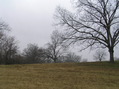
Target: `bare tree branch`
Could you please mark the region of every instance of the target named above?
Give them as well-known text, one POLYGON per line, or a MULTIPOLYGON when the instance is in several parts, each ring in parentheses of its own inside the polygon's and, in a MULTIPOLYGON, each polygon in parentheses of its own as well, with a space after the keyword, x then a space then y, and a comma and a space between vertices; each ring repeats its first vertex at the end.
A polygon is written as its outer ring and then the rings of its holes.
POLYGON ((75 9, 80 10, 75 13, 72 13, 66 10, 59 7, 57 9, 56 18, 58 22, 57 24, 62 27, 64 27, 66 34, 64 38, 66 40, 71 41, 68 43, 77 43, 77 42, 81 43, 85 43, 89 44, 84 48, 92 47, 98 44, 103 47, 105 47, 109 49, 110 57, 110 61, 113 62, 114 62, 114 57, 113 52, 114 54, 114 48, 119 42, 119 27, 118 29, 119 21, 119 13, 118 15, 119 9, 119 1, 117 0, 94 0, 96 1, 88 0, 78 0, 76 3, 77 8, 75 9), (117 27, 116 29, 114 28, 117 27))

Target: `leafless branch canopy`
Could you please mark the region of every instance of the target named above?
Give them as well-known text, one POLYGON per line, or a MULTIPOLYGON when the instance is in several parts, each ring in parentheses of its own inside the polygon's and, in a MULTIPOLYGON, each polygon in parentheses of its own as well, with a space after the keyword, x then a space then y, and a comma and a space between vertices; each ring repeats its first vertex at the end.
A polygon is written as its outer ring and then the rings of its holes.
POLYGON ((62 41, 61 36, 62 38, 61 34, 62 35, 58 30, 57 30, 53 31, 53 32, 51 36, 51 42, 50 42, 47 44, 48 48, 46 49, 46 53, 49 58, 53 59, 54 62, 56 62, 60 56, 62 56, 65 51, 64 50, 63 46, 62 45, 62 41))
POLYGON ((58 22, 56 25, 59 25, 65 28, 62 29, 66 29, 65 32, 66 30, 65 38, 64 36, 65 41, 70 41, 70 43, 74 43, 77 42, 82 43, 86 43, 86 48, 91 47, 95 45, 100 44, 102 48, 103 47, 112 48, 116 46, 119 42, 119 0, 77 0, 76 5, 76 9, 77 9, 76 13, 72 13, 63 8, 59 7, 55 10, 57 11, 55 15, 55 16, 58 22))

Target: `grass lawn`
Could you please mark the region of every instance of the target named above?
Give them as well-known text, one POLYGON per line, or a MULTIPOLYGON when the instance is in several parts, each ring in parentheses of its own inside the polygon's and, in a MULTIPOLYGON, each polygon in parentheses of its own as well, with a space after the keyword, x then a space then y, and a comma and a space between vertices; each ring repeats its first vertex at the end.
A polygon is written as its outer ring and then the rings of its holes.
POLYGON ((98 63, 65 63, 47 64, 32 64, 14 65, 0 65, 0 89, 119 89, 119 62, 113 64, 105 62, 101 63, 97 62, 98 63))

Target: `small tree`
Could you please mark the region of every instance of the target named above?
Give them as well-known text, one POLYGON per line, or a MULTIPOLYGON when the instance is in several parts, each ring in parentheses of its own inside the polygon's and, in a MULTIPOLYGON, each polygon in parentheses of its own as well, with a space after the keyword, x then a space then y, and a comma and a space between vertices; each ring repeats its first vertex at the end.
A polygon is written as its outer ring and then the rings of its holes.
POLYGON ((81 56, 74 54, 76 53, 70 52, 65 56, 65 60, 63 61, 68 62, 80 62, 81 60, 81 56))
POLYGON ((24 49, 23 56, 25 57, 26 61, 26 63, 40 63, 45 62, 45 57, 46 59, 45 54, 45 50, 43 48, 39 48, 38 45, 34 44, 29 44, 28 43, 27 48, 24 49))
POLYGON ((26 49, 25 47, 23 54, 25 58, 27 61, 27 63, 34 63, 38 61, 39 51, 39 47, 35 44, 28 44, 26 49))
POLYGON ((56 63, 58 59, 62 54, 63 56, 64 50, 64 49, 62 45, 61 33, 58 32, 58 30, 57 30, 53 31, 53 32, 51 36, 51 43, 50 41, 47 45, 46 52, 47 57, 51 59, 56 63))
POLYGON ((95 54, 94 55, 94 60, 99 60, 100 62, 106 58, 106 52, 103 50, 97 50, 95 54))

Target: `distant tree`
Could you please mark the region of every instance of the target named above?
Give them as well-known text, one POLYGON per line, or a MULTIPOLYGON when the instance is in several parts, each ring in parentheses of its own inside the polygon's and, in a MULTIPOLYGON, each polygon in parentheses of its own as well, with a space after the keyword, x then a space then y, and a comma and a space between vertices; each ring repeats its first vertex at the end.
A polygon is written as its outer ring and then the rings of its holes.
POLYGON ((13 62, 14 56, 17 54, 18 48, 16 41, 14 37, 9 36, 9 34, 7 34, 7 31, 10 31, 10 27, 5 23, 6 22, 0 21, 0 63, 3 64, 11 64, 9 63, 13 62))
POLYGON ((12 60, 12 64, 25 64, 26 62, 26 61, 23 56, 19 53, 17 53, 14 57, 13 62, 12 60))
POLYGON ((41 47, 40 49, 39 47, 39 61, 37 62, 42 63, 47 63, 48 61, 45 53, 45 49, 41 47))
POLYGON ((44 62, 45 58, 45 54, 44 49, 38 47, 38 45, 34 44, 29 44, 28 43, 27 48, 24 49, 23 56, 25 57, 26 61, 26 63, 40 63, 44 62))
POLYGON ((103 50, 97 50, 95 54, 94 55, 94 60, 99 60, 101 62, 103 60, 105 60, 106 56, 106 52, 103 50))
POLYGON ((65 51, 63 46, 62 45, 61 33, 59 32, 57 31, 59 30, 55 30, 55 32, 54 30, 51 36, 51 43, 50 41, 47 45, 46 52, 47 57, 51 59, 55 62, 57 62, 58 58, 62 55, 63 55, 63 54, 65 51))
POLYGON ((5 23, 5 22, 0 20, 0 32, 3 31, 8 30, 6 31, 10 30, 9 25, 5 23))
POLYGON ((5 32, 9 30, 10 29, 6 23, 2 21, 0 21, 0 52, 1 50, 0 54, 0 58, 2 55, 1 51, 2 53, 2 49, 3 41, 6 36, 5 32))
MULTIPOLYGON (((114 62, 114 48, 119 42, 119 6, 119 0, 74 0, 75 5, 76 9, 76 13, 71 13, 71 12, 65 9, 63 9, 59 7, 56 9, 56 13, 55 16, 58 22, 57 25, 62 27, 62 29, 66 29, 66 34, 64 38, 65 40, 69 40, 71 44, 72 43, 79 42, 81 46, 81 44, 85 43, 85 47, 83 49, 89 48, 90 47, 101 46, 102 48, 106 48, 109 50, 110 58, 110 62, 114 62)), ((73 11, 75 12, 75 10, 73 11)), ((56 23, 56 20, 55 21, 56 23)))
POLYGON ((5 31, 9 31, 10 30, 9 26, 5 23, 6 22, 0 21, 0 44, 2 40, 2 36, 3 38, 5 34, 5 31))
POLYGON ((18 51, 18 48, 17 43, 14 37, 6 36, 5 35, 2 39, 0 46, 1 59, 3 64, 9 64, 13 63, 14 58, 18 51))
POLYGON ((63 61, 68 62, 80 62, 81 60, 81 56, 74 54, 76 53, 70 52, 65 56, 65 60, 63 61))
POLYGON ((39 59, 37 59, 39 55, 39 47, 35 44, 28 44, 26 49, 25 47, 23 54, 26 59, 28 63, 34 63, 39 59))

